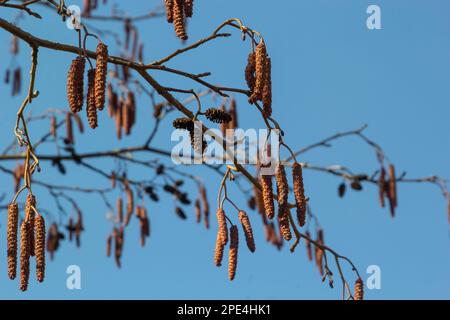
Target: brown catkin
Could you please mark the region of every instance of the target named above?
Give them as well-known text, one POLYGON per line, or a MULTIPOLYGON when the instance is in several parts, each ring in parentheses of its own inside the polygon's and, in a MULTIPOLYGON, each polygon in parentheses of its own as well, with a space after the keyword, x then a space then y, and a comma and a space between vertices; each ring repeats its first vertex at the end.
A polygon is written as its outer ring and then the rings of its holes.
POLYGON ((117 200, 117 221, 120 223, 122 223, 123 219, 123 200, 121 196, 119 196, 117 200))
POLYGON ((107 238, 106 251, 107 258, 108 257, 112 256, 111 255, 112 237, 112 234, 109 234, 107 238))
POLYGON ((97 119, 97 114, 95 90, 95 77, 96 69, 90 69, 88 72, 88 83, 87 104, 87 109, 86 107, 88 121, 91 128, 94 129, 98 126, 97 119))
POLYGON ((45 223, 44 219, 41 215, 37 215, 35 220, 36 238, 35 244, 36 266, 36 274, 38 282, 43 282, 45 274, 45 238, 46 240, 45 231, 45 223))
POLYGON ((272 182, 272 176, 270 175, 261 175, 260 182, 262 190, 262 195, 265 212, 268 219, 273 219, 274 215, 274 200, 272 182))
POLYGON ((311 236, 309 232, 310 231, 306 231, 306 236, 307 238, 305 239, 306 245, 307 257, 308 255, 308 260, 311 261, 313 260, 312 249, 312 245, 310 240, 311 238, 311 236))
POLYGON ((203 185, 199 188, 200 197, 202 201, 203 213, 205 226, 208 230, 210 225, 209 219, 210 213, 210 208, 207 196, 206 189, 203 185))
POLYGON ((289 188, 288 182, 286 177, 285 168, 282 164, 278 164, 276 170, 276 181, 278 196, 278 201, 280 205, 281 206, 287 204, 288 200, 289 188))
POLYGON ((67 82, 67 91, 69 106, 72 113, 77 113, 82 109, 83 101, 84 77, 85 61, 84 57, 79 56, 72 61, 69 71, 67 82))
POLYGON ((247 246, 251 252, 255 252, 255 244, 252 227, 248 216, 244 211, 239 211, 239 219, 241 223, 245 237, 247 245, 247 246))
POLYGON ((18 226, 18 207, 16 203, 11 203, 8 207, 8 213, 7 236, 7 245, 8 267, 8 275, 11 280, 16 278, 17 260, 17 248, 18 226))
POLYGON ((396 177, 395 172, 395 168, 393 164, 390 164, 389 167, 389 189, 390 197, 392 198, 393 206, 396 208, 398 204, 397 196, 396 177))
POLYGON ((36 208, 36 203, 35 196, 29 195, 28 194, 25 206, 25 216, 27 217, 29 225, 30 230, 29 231, 30 234, 29 238, 30 242, 30 254, 31 256, 35 256, 35 212, 32 208, 32 207, 36 208))
POLYGON ((256 56, 255 52, 251 52, 248 57, 247 66, 246 64, 245 73, 245 77, 248 87, 252 93, 254 89, 256 82, 255 72, 256 70, 256 56))
POLYGON ((238 255, 238 246, 239 242, 238 235, 238 229, 236 225, 234 225, 230 227, 230 239, 229 258, 228 271, 229 279, 232 281, 235 277, 237 265, 238 255))
POLYGON ((116 109, 115 118, 116 136, 118 140, 120 140, 122 136, 122 126, 123 121, 122 116, 122 109, 124 106, 123 101, 121 98, 118 104, 118 108, 116 109))
POLYGON ((302 167, 299 163, 295 162, 292 169, 293 173, 293 189, 296 202, 297 210, 297 216, 299 225, 302 226, 305 224, 306 218, 306 200, 304 192, 303 176, 302 171, 302 167))
POLYGON ((199 223, 201 222, 201 206, 200 199, 196 199, 195 204, 195 212, 196 222, 199 223))
POLYGON ((358 278, 355 283, 354 290, 354 300, 363 300, 364 295, 363 282, 361 278, 358 278))
MULTIPOLYGON (((322 249, 317 246, 315 248, 315 253, 316 265, 319 271, 320 275, 323 275, 324 273, 323 262, 323 257, 324 253, 322 249)), ((323 229, 322 231, 321 229, 317 231, 317 237, 316 242, 320 245, 324 245, 323 229)))
POLYGON ((218 232, 219 234, 220 232, 220 238, 224 246, 225 245, 228 243, 228 230, 226 218, 223 209, 219 208, 217 211, 218 232))
POLYGON ((173 0, 173 21, 176 34, 183 41, 188 39, 188 37, 186 33, 184 21, 183 4, 183 0, 173 0))
POLYGON ((134 197, 132 189, 128 186, 127 185, 126 191, 125 189, 127 200, 127 204, 126 209, 127 215, 131 215, 134 211, 134 197))
POLYGON ((193 10, 194 0, 184 0, 184 10, 186 17, 192 17, 193 15, 193 10))
POLYGON ((50 121, 50 133, 53 138, 56 138, 57 134, 57 124, 56 117, 53 115, 52 114, 50 121))
POLYGON ((284 204, 279 206, 278 219, 279 226, 281 234, 286 241, 290 241, 292 238, 291 230, 290 230, 289 209, 287 205, 288 204, 284 204))
POLYGON ((21 225, 20 248, 20 291, 26 291, 28 287, 30 268, 30 226, 28 221, 24 220, 21 225))
POLYGON ((70 113, 66 113, 65 121, 66 131, 66 140, 67 144, 74 144, 74 137, 72 121, 72 117, 70 113))
POLYGON ((108 47, 101 42, 97 46, 96 52, 97 56, 96 58, 95 85, 95 104, 97 109, 101 110, 104 108, 105 100, 105 91, 107 70, 108 56, 108 47))
POLYGON ((268 56, 265 61, 264 76, 264 84, 262 93, 263 111, 263 112, 266 117, 270 117, 272 114, 272 92, 271 71, 271 60, 268 56))
POLYGON ((230 107, 229 112, 231 116, 231 121, 228 125, 228 128, 231 129, 235 129, 238 127, 237 110, 237 104, 235 99, 233 98, 232 98, 230 103, 230 107))
POLYGON ((164 0, 165 7, 166 11, 166 16, 167 22, 172 23, 173 21, 173 10, 174 0, 164 0))
POLYGON ((217 267, 220 267, 222 263, 224 251, 224 247, 225 247, 221 238, 221 233, 219 232, 217 233, 216 244, 215 249, 214 262, 217 267))
POLYGON ((79 115, 78 114, 74 114, 72 115, 75 121, 75 123, 77 126, 80 133, 83 133, 84 132, 84 128, 83 123, 79 115))
POLYGON ((385 206, 385 202, 386 186, 386 182, 385 178, 386 174, 385 169, 383 166, 380 170, 380 174, 378 183, 379 191, 379 197, 380 205, 383 209, 385 206))
POLYGON ((254 89, 252 94, 249 100, 252 104, 258 100, 262 100, 262 96, 264 87, 265 77, 266 73, 265 72, 267 53, 265 44, 263 40, 257 45, 255 56, 255 71, 256 77, 254 89))

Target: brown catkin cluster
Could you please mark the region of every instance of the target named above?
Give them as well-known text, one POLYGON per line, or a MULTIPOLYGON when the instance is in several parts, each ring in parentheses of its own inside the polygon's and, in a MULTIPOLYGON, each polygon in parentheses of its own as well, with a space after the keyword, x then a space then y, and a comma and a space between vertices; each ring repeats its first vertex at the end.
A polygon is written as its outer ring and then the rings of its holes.
POLYGON ((25 216, 27 217, 30 229, 29 231, 30 235, 29 237, 30 243, 30 254, 31 256, 35 256, 35 212, 32 208, 32 207, 36 208, 36 203, 35 196, 31 195, 28 195, 27 198, 25 206, 25 216))
POLYGON ((354 300, 363 300, 364 295, 363 282, 361 278, 358 278, 355 283, 354 290, 354 300))
POLYGON ((72 113, 77 113, 82 109, 84 96, 83 97, 84 81, 85 59, 86 58, 79 56, 72 61, 69 71, 67 83, 67 90, 69 106, 72 113))
POLYGON ((255 248, 255 243, 254 239, 253 232, 249 217, 248 216, 244 211, 239 211, 239 217, 245 237, 248 249, 252 252, 255 252, 256 246, 255 248))
POLYGON ((261 175, 260 182, 262 190, 262 196, 264 207, 265 212, 268 219, 273 219, 274 215, 274 200, 272 182, 272 176, 270 175, 261 175))
POLYGON ((304 192, 303 176, 302 171, 302 167, 299 163, 295 162, 293 165, 293 187, 295 199, 296 201, 298 222, 300 226, 304 226, 306 219, 306 200, 304 192))
POLYGON ((28 287, 30 268, 30 226, 28 221, 24 220, 21 225, 20 248, 21 252, 20 253, 20 291, 26 291, 28 287))
POLYGON ((97 109, 101 110, 104 108, 105 102, 106 77, 107 73, 108 53, 108 47, 101 42, 97 46, 96 52, 97 56, 96 58, 95 85, 95 104, 97 109))
POLYGON ((139 219, 140 225, 140 236, 141 246, 144 247, 145 245, 146 238, 150 236, 150 225, 146 208, 141 206, 137 206, 136 209, 136 214, 139 219))
POLYGON ((112 234, 109 234, 107 238, 106 253, 107 257, 110 257, 111 255, 112 240, 113 238, 112 234))
POLYGON ((229 114, 231 115, 231 122, 228 123, 228 129, 235 129, 238 127, 237 110, 237 104, 235 99, 233 98, 232 97, 230 104, 229 114))
POLYGON ((16 279, 17 261, 17 248, 18 226, 18 207, 16 203, 11 203, 8 207, 8 213, 7 236, 7 246, 8 268, 8 275, 10 279, 16 279))
POLYGON ((256 71, 256 56, 255 52, 251 52, 248 57, 247 66, 246 64, 245 73, 245 77, 247 84, 247 85, 251 92, 253 92, 255 87, 256 81, 255 73, 256 71))
POLYGON ((292 238, 291 230, 290 229, 289 210, 287 205, 286 204, 282 206, 280 206, 278 216, 278 220, 280 231, 281 234, 286 241, 290 241, 292 238))
POLYGON ((180 39, 184 41, 188 39, 187 33, 186 32, 184 14, 184 9, 183 0, 174 0, 173 3, 173 9, 172 14, 173 18, 173 22, 176 34, 180 39))
POLYGON ((45 223, 44 219, 41 215, 37 215, 35 220, 36 238, 35 244, 36 266, 36 277, 39 282, 43 282, 45 274, 45 241, 46 237, 45 232, 45 223))
POLYGON ((230 281, 234 280, 236 272, 238 256, 238 246, 239 242, 238 235, 238 229, 236 225, 234 225, 230 227, 230 243, 229 254, 228 273, 230 281))
MULTIPOLYGON (((252 95, 250 96, 249 101, 252 104, 258 101, 263 101, 263 112, 266 117, 270 117, 272 113, 272 106, 271 61, 268 56, 266 46, 264 40, 261 40, 256 49, 255 58, 255 76, 254 87, 252 91, 252 95)), ((250 88, 252 84, 252 79, 251 75, 252 68, 250 62, 251 57, 249 57, 249 62, 247 68, 250 70, 246 71, 246 78, 250 88)))
POLYGON ((227 112, 226 111, 214 108, 210 108, 206 110, 205 114, 206 118, 213 122, 218 123, 229 123, 232 119, 231 115, 227 112))
POLYGON ((94 129, 98 126, 97 117, 96 99, 95 90, 95 79, 96 69, 91 69, 89 70, 88 71, 88 84, 87 103, 87 107, 86 109, 88 121, 91 128, 94 129))

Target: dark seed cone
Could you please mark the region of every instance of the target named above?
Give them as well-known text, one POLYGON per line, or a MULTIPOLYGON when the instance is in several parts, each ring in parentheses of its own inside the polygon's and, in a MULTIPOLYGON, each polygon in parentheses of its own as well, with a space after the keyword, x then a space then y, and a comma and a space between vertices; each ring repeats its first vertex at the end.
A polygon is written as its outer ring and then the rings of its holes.
POLYGON ((106 45, 100 42, 97 46, 96 53, 97 55, 96 59, 95 84, 95 104, 98 110, 103 110, 105 103, 105 99, 106 77, 107 73, 108 53, 108 49, 106 45))
POLYGON ((256 49, 255 60, 255 71, 256 77, 255 86, 252 94, 249 100, 252 104, 259 100, 262 100, 266 71, 265 73, 267 55, 266 48, 265 44, 263 40, 261 40, 256 49))
POLYGON ((262 189, 262 196, 264 205, 264 209, 267 217, 269 219, 273 219, 274 215, 274 200, 272 182, 272 176, 270 175, 262 175, 260 181, 260 182, 262 189))
POLYGON ((191 131, 194 129, 194 125, 193 121, 189 118, 178 118, 173 121, 173 127, 176 129, 182 129, 186 130, 191 131))
POLYGON ((223 240, 221 238, 221 234, 219 231, 217 234, 214 259, 215 266, 220 267, 222 264, 223 257, 225 245, 223 242, 223 240))
POLYGON ((26 291, 28 287, 30 268, 30 226, 26 220, 24 220, 21 225, 20 250, 21 250, 20 255, 20 291, 26 291))
POLYGON ((228 242, 228 230, 226 218, 223 209, 219 208, 217 211, 218 232, 220 234, 220 238, 222 242, 223 245, 226 245, 228 242))
POLYGON ((264 76, 264 83, 262 95, 263 108, 263 112, 266 117, 270 117, 272 114, 272 92, 271 71, 271 60, 268 56, 265 63, 264 76))
POLYGON ((184 10, 183 4, 183 0, 173 0, 173 21, 176 34, 180 39, 184 41, 188 39, 186 32, 184 21, 184 15, 183 8, 184 10))
POLYGON ((35 244, 36 266, 36 274, 38 282, 43 282, 45 274, 45 241, 46 237, 45 232, 45 223, 44 219, 41 215, 37 215, 35 220, 36 238, 35 244))
POLYGON ((296 201, 298 222, 301 227, 304 226, 306 219, 306 200, 304 192, 304 186, 303 181, 302 168, 299 163, 295 162, 292 169, 293 173, 293 187, 295 199, 296 201))
POLYGON ((88 72, 88 83, 87 104, 87 109, 86 107, 88 121, 91 128, 94 129, 98 126, 97 119, 97 110, 95 100, 96 102, 95 89, 95 77, 96 69, 90 69, 88 72))
POLYGON ((17 249, 18 227, 18 207, 16 203, 11 203, 8 207, 8 214, 7 237, 7 245, 8 267, 8 275, 11 280, 16 279, 17 261, 17 249))
POLYGON ((206 110, 205 115, 207 119, 213 122, 218 123, 229 123, 232 119, 231 115, 227 112, 222 110, 213 108, 210 108, 206 110))
POLYGON ((74 137, 72 121, 72 117, 70 113, 67 113, 65 118, 66 134, 66 142, 69 144, 74 144, 74 137))
POLYGON ((229 256, 228 273, 230 281, 234 280, 236 272, 238 256, 238 246, 239 242, 238 235, 238 229, 236 225, 234 225, 230 227, 230 243, 229 256))
POLYGON ((363 286, 364 286, 363 282, 361 278, 358 278, 355 283, 354 290, 354 300, 363 300, 364 295, 364 291, 363 286))
POLYGON ((255 72, 256 70, 256 54, 253 52, 249 54, 248 59, 247 65, 245 69, 245 77, 248 87, 252 93, 254 89, 256 82, 255 72))
POLYGON ((287 204, 284 204, 279 206, 278 219, 279 226, 281 235, 283 236, 284 240, 289 241, 292 239, 292 236, 290 228, 289 211, 287 204))
POLYGON ((173 10, 174 0, 164 0, 165 7, 166 11, 166 16, 167 22, 172 23, 173 21, 173 10))
POLYGON ((255 253, 255 244, 252 227, 248 215, 243 211, 239 211, 239 219, 241 223, 245 237, 248 249, 253 253, 254 251, 255 253))
POLYGON ((30 237, 29 235, 30 244, 29 249, 30 247, 30 254, 31 256, 35 256, 35 211, 31 209, 36 207, 36 201, 34 196, 28 194, 25 206, 25 216, 28 217, 29 229, 30 237))
POLYGON ((383 166, 380 171, 379 182, 378 180, 379 194, 379 199, 381 207, 383 208, 385 207, 385 203, 386 185, 386 180, 385 178, 386 174, 385 169, 383 166))
POLYGON ((193 10, 194 0, 184 0, 184 8, 185 16, 190 18, 191 17, 193 16, 193 10))
POLYGON ((309 240, 311 237, 311 236, 309 232, 310 231, 306 231, 306 235, 307 239, 306 240, 306 248, 307 252, 308 260, 311 261, 313 260, 312 247, 311 241, 309 240))
POLYGON ((72 113, 77 113, 82 109, 84 96, 83 94, 84 84, 84 80, 85 58, 83 57, 79 56, 73 60, 69 70, 67 83, 67 87, 68 101, 70 109, 72 113))

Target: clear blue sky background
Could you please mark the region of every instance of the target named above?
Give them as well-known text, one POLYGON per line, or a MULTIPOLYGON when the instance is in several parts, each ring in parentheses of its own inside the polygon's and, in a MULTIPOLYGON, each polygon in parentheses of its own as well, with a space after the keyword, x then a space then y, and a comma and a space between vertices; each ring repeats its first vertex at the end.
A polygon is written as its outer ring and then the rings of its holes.
MULTIPOLYGON (((437 174, 449 178, 450 60, 450 2, 443 0, 399 0, 395 1, 335 0, 268 1, 256 0, 201 1, 196 0, 194 17, 189 23, 190 42, 207 35, 226 18, 239 17, 248 25, 263 33, 273 62, 274 115, 285 129, 287 142, 296 149, 339 131, 353 129, 368 123, 367 135, 379 142, 400 171, 406 171, 411 178, 437 174), (371 4, 381 5, 383 30, 369 31, 366 27, 366 7, 371 4)), ((258 251, 252 255, 241 245, 236 281, 229 283, 225 266, 220 269, 213 266, 215 226, 209 231, 195 224, 192 209, 186 222, 174 217, 172 199, 166 198, 158 204, 147 201, 152 227, 152 237, 144 249, 139 248, 137 222, 127 231, 122 269, 118 270, 111 259, 105 257, 105 240, 110 228, 102 202, 95 196, 80 195, 86 230, 82 237, 83 248, 77 250, 72 243, 64 242, 54 261, 48 263, 46 282, 38 285, 32 280, 28 293, 18 291, 18 282, 7 280, 6 253, 0 261, 0 299, 149 298, 153 299, 280 298, 292 299, 313 298, 340 299, 339 279, 334 290, 322 283, 315 266, 307 261, 303 243, 293 255, 286 247, 280 252, 266 243, 258 217, 252 213, 258 251), (82 290, 66 290, 66 267, 72 264, 80 265, 82 272, 82 290)), ((340 179, 320 173, 307 171, 305 175, 306 190, 325 230, 326 242, 341 253, 351 257, 364 275, 368 265, 379 265, 382 272, 382 290, 366 290, 368 299, 450 298, 450 244, 446 202, 435 185, 400 185, 398 216, 392 221, 387 211, 379 208, 376 187, 365 185, 364 193, 349 192, 343 200, 335 195, 340 179)), ((210 80, 225 85, 244 87, 243 71, 248 50, 236 32, 232 38, 223 39, 174 60, 168 65, 196 73, 212 71, 210 80)), ((73 55, 41 49, 36 86, 42 94, 31 105, 36 115, 48 108, 66 108, 66 72, 73 55)), ((142 95, 138 100, 139 112, 135 136, 116 142, 112 121, 103 113, 100 117, 100 129, 77 136, 79 152, 140 144, 151 129, 153 123, 149 99, 142 95)), ((319 149, 305 155, 301 160, 320 165, 342 164, 358 172, 372 172, 378 168, 373 151, 354 137, 335 143, 331 149, 319 149)), ((158 59, 180 46, 171 26, 161 19, 138 23, 145 42, 146 61, 158 59)), ((44 9, 38 9, 45 18, 42 22, 30 17, 20 23, 21 27, 42 37, 70 44, 76 44, 76 37, 54 13, 44 9)), ((68 165, 69 173, 63 180, 49 163, 43 163, 39 179, 64 184, 104 187, 109 183, 80 168, 68 165)), ((2 148, 11 141, 14 115, 23 97, 12 98, 2 82, 0 89, 2 100, 0 131, 2 148)), ((262 127, 263 123, 243 98, 238 97, 240 124, 243 128, 262 127)), ((221 178, 209 169, 185 168, 204 177, 212 204, 221 178)), ((129 8, 132 15, 146 12, 163 1, 134 1, 118 1, 120 8, 129 8)), ((197 84, 154 72, 156 79, 172 86, 200 89, 197 84)), ((10 36, 0 29, 2 75, 10 60, 8 51, 10 36)), ((59 215, 45 190, 36 189, 39 204, 59 215)), ((170 129, 160 130, 154 146, 170 149, 170 129)), ((9 199, 12 195, 10 176, 1 175, 0 189, 9 199)), ((19 62, 25 71, 29 66, 29 49, 22 42, 19 62)), ((5 215, 1 216, 0 252, 5 252, 5 215)), ((31 126, 32 137, 36 137, 48 127, 46 123, 31 126)), ((93 22, 97 26, 121 32, 120 24, 93 22)), ((152 176, 151 172, 136 167, 129 174, 136 177, 152 176)), ((246 200, 237 192, 232 192, 233 199, 245 208, 246 200)), ((11 19, 14 11, 1 8, 0 17, 11 19)), ((110 160, 98 164, 109 170, 114 166, 110 160)), ((54 146, 47 146, 40 152, 54 152, 54 146)), ((117 48, 111 44, 110 53, 118 54, 117 48)), ((346 273, 353 283, 352 275, 346 266, 346 273)), ((103 40, 112 43, 111 37, 103 40)))

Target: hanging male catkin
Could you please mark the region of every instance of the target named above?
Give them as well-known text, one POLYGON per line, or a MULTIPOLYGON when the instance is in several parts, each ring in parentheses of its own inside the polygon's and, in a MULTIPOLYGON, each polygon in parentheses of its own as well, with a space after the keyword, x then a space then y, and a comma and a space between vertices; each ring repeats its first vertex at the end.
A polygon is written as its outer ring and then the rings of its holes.
POLYGON ((364 295, 364 291, 363 287, 364 285, 362 279, 358 277, 358 278, 355 283, 354 290, 354 300, 363 300, 364 295))
POLYGON ((84 81, 85 58, 80 56, 79 56, 73 60, 70 67, 67 80, 67 91, 69 106, 72 113, 77 113, 82 109, 84 96, 83 97, 84 81))
POLYGON ((271 58, 267 57, 265 62, 264 75, 264 82, 262 94, 263 110, 264 116, 269 117, 272 115, 272 91, 271 70, 271 58))
POLYGON ((201 206, 200 199, 196 199, 195 204, 195 212, 196 222, 199 223, 201 222, 201 206))
POLYGON ((46 240, 45 231, 45 222, 42 216, 38 214, 35 221, 36 235, 35 247, 36 263, 36 274, 38 282, 43 282, 45 274, 45 238, 46 240))
POLYGON ((262 190, 262 196, 264 207, 265 212, 268 219, 272 219, 274 216, 274 200, 272 182, 272 176, 270 175, 261 175, 260 182, 262 190))
POLYGON ((203 212, 205 227, 207 229, 209 229, 210 224, 209 219, 210 212, 210 208, 207 196, 206 189, 202 184, 199 189, 200 197, 202 201, 203 212))
POLYGON ((74 144, 74 136, 72 122, 72 117, 70 113, 66 113, 65 121, 66 131, 66 143, 69 144, 74 144))
POLYGON ((285 169, 284 165, 280 164, 278 164, 276 170, 276 182, 278 197, 278 202, 280 206, 287 204, 288 201, 289 187, 285 171, 285 169))
POLYGON ((28 287, 30 268, 30 226, 28 221, 24 220, 21 225, 20 246, 20 291, 26 291, 28 287))
POLYGON ((122 223, 123 219, 123 201, 121 196, 119 196, 117 200, 117 221, 120 223, 122 223))
POLYGON ((165 8, 166 12, 166 16, 167 22, 172 23, 173 21, 173 10, 174 0, 164 0, 165 8))
POLYGON ((193 10, 194 0, 184 0, 184 10, 186 17, 190 17, 189 18, 193 16, 193 10))
POLYGON ((53 138, 56 138, 57 134, 57 126, 56 117, 53 115, 52 114, 50 121, 50 133, 53 138))
POLYGON ((96 69, 90 69, 88 72, 88 83, 87 104, 87 109, 86 107, 88 121, 91 128, 94 129, 98 126, 97 119, 96 97, 95 94, 95 77, 96 69))
POLYGON ((255 58, 255 72, 256 76, 255 85, 253 92, 249 100, 250 103, 252 104, 259 100, 262 100, 262 97, 264 86, 266 71, 265 73, 267 53, 265 44, 263 39, 261 40, 256 49, 255 58))
POLYGON ((35 256, 35 212, 32 208, 32 207, 36 208, 36 203, 35 196, 29 195, 28 194, 25 206, 25 215, 28 219, 30 230, 29 229, 30 237, 29 235, 30 245, 30 254, 31 256, 35 256))
POLYGON ((281 234, 286 241, 290 241, 292 238, 291 230, 290 230, 289 209, 286 203, 282 205, 279 205, 278 220, 280 231, 281 234))
POLYGON ((17 260, 17 248, 18 226, 18 207, 16 203, 11 203, 8 207, 8 213, 7 236, 7 245, 8 267, 8 275, 11 280, 16 278, 17 260))
POLYGON ((239 214, 238 214, 242 227, 245 237, 248 249, 252 252, 255 252, 255 244, 252 227, 248 215, 243 211, 239 211, 239 214))
POLYGON ((245 70, 245 77, 247 85, 250 90, 251 94, 253 92, 256 82, 255 72, 256 70, 256 56, 255 52, 251 52, 248 57, 247 64, 245 70))
POLYGON ((311 235, 310 235, 309 231, 306 231, 306 247, 308 259, 310 261, 312 261, 313 257, 312 252, 312 245, 310 239, 311 239, 311 235))
POLYGON ((183 0, 173 0, 173 21, 176 34, 180 39, 184 41, 188 39, 188 37, 186 33, 184 21, 184 13, 183 0))
POLYGON ((299 163, 295 162, 292 169, 293 173, 293 189, 296 202, 297 212, 297 216, 299 225, 302 226, 305 224, 306 216, 306 200, 304 192, 304 188, 302 171, 302 167, 299 163))
POLYGON ((219 231, 217 234, 216 240, 215 251, 214 260, 215 266, 220 267, 222 263, 224 251, 225 244, 224 244, 222 239, 221 238, 221 234, 219 231))
POLYGON ((385 168, 382 166, 380 170, 379 181, 378 180, 379 195, 379 199, 380 205, 383 209, 385 207, 385 203, 386 185, 386 181, 385 177, 386 175, 385 168))
POLYGON ((226 245, 228 242, 228 231, 226 218, 223 209, 219 208, 217 211, 217 213, 218 231, 220 234, 220 238, 223 243, 223 245, 226 245))
POLYGON ((398 204, 397 193, 396 181, 395 168, 393 164, 390 164, 389 167, 389 189, 390 197, 392 198, 393 206, 396 208, 398 204))
POLYGON ((107 73, 108 53, 108 47, 101 42, 97 46, 96 53, 97 55, 96 59, 95 84, 95 104, 98 110, 103 110, 105 103, 105 97, 106 77, 107 73))
POLYGON ((228 273, 230 281, 234 280, 236 272, 238 256, 238 246, 239 242, 238 235, 238 229, 236 225, 234 225, 230 227, 230 241, 229 256, 228 273))
POLYGON ((232 98, 230 103, 230 107, 229 112, 231 116, 231 122, 228 123, 228 129, 235 129, 238 127, 237 110, 237 104, 235 99, 233 98, 232 98))

